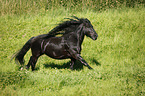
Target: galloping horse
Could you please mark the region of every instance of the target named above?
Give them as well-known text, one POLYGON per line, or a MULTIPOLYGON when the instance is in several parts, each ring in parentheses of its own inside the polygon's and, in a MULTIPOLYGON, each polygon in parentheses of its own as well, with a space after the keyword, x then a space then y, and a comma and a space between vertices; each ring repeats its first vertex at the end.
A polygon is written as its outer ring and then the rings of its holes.
POLYGON ((26 67, 28 70, 31 64, 32 72, 35 68, 35 66, 38 59, 41 55, 45 54, 50 57, 56 59, 65 59, 70 58, 71 60, 70 67, 73 71, 73 66, 76 60, 78 60, 79 61, 90 69, 92 69, 84 59, 80 56, 81 50, 81 45, 84 39, 84 37, 85 35, 89 37, 94 40, 96 40, 98 36, 93 27, 90 21, 86 18, 80 18, 73 16, 71 17, 73 18, 65 18, 68 20, 64 21, 54 28, 47 34, 45 34, 30 38, 26 43, 21 50, 16 53, 13 57, 17 61, 22 65, 24 64, 24 56, 31 47, 32 55, 30 58, 29 62, 26 66, 26 67), (57 35, 61 35, 62 36, 57 36, 57 35))

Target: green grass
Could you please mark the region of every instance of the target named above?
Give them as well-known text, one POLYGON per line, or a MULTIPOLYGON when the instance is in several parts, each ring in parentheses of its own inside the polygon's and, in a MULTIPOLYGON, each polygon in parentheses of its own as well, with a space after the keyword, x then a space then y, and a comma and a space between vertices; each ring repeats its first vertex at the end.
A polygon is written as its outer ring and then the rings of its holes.
POLYGON ((108 8, 112 8, 129 7, 133 8, 135 7, 144 6, 145 3, 144 0, 0 0, 0 15, 5 15, 7 14, 12 15, 16 14, 18 15, 22 14, 39 13, 41 9, 41 11, 48 11, 57 9, 62 7, 67 10, 80 11, 86 10, 87 9, 91 9, 97 11, 107 10, 108 8))
MULTIPOLYGON (((145 32, 145 8, 137 8, 109 9, 100 13, 96 11, 90 10, 79 12, 72 11, 61 8, 57 10, 44 12, 40 12, 39 14, 15 15, 5 15, 0 17, 0 79, 0 83, 1 87, 0 92, 2 96, 17 96, 15 95, 24 96, 44 96, 81 96, 102 96, 106 95, 111 96, 125 95, 134 96, 145 95, 145 44, 145 38, 144 40, 145 32), (71 15, 75 15, 79 17, 85 17, 89 19, 92 23, 95 29, 99 36, 98 40, 94 41, 87 37, 85 39, 82 46, 83 50, 81 55, 95 70, 90 70, 81 64, 75 65, 76 70, 71 71, 68 65, 70 60, 55 60, 45 56, 40 57, 38 61, 36 66, 37 70, 33 73, 31 70, 27 70, 19 71, 18 68, 14 61, 10 62, 11 57, 15 52, 21 48, 30 37, 35 36, 49 32, 52 28, 56 26, 55 24, 59 23, 63 18, 71 16, 71 15)), ((28 62, 31 52, 29 51, 25 57, 26 64, 28 62)))

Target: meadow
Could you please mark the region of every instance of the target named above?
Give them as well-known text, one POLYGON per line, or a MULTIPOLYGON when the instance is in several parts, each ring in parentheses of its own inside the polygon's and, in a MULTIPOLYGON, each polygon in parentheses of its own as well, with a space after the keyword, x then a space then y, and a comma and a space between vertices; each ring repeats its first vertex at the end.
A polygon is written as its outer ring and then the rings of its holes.
MULTIPOLYGON (((130 8, 126 7, 118 8, 117 9, 113 8, 107 9, 103 11, 99 11, 88 9, 80 11, 68 10, 61 6, 58 10, 49 10, 45 11, 41 10, 37 13, 15 14, 5 14, 0 16, 0 87, 0 92, 1 96, 66 96, 116 96, 120 95, 131 96, 145 96, 145 46, 145 21, 145 8, 143 7, 130 8), (98 40, 94 41, 87 37, 85 37, 82 47, 81 55, 90 65, 95 70, 90 70, 79 62, 76 62, 75 67, 73 71, 69 69, 70 60, 58 60, 52 59, 44 55, 45 56, 40 57, 36 65, 36 71, 32 72, 31 70, 19 70, 19 66, 12 60, 11 62, 11 56, 23 46, 28 39, 34 36, 47 33, 59 23, 59 22, 64 20, 64 18, 72 16, 73 15, 89 19, 94 27, 94 28, 98 34, 98 40)), ((25 58, 25 64, 27 64, 30 56, 32 55, 30 49, 25 58)))

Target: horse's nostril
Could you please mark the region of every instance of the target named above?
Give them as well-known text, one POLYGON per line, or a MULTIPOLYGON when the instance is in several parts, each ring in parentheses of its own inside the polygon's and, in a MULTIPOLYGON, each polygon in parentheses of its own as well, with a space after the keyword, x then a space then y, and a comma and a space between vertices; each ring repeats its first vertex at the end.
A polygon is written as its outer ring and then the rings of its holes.
POLYGON ((98 35, 96 34, 97 39, 98 37, 98 35))

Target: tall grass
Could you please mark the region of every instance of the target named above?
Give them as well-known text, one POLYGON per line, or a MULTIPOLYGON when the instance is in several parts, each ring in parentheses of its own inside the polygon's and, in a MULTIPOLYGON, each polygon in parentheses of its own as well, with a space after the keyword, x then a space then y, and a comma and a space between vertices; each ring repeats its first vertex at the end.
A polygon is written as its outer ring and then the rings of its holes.
POLYGON ((42 11, 54 10, 59 8, 62 7, 68 10, 76 10, 80 11, 88 9, 91 9, 99 11, 105 10, 109 8, 119 8, 123 6, 127 7, 131 7, 144 6, 145 3, 144 0, 0 0, 0 15, 11 14, 18 14, 31 13, 31 12, 36 13, 42 11))
MULTIPOLYGON (((113 96, 123 95, 128 96, 135 96, 145 95, 145 58, 144 60, 145 54, 145 38, 144 40, 145 32, 145 8, 142 7, 138 8, 111 9, 102 12, 98 12, 93 10, 76 11, 78 12, 71 11, 60 8, 57 10, 50 11, 46 11, 45 13, 21 15, 5 15, 0 17, 0 68, 0 91, 1 95, 6 96, 43 96, 80 96, 102 96, 106 95, 113 96), (95 69, 93 70, 88 70, 88 68, 84 67, 78 62, 75 66, 75 70, 71 71, 69 68, 69 60, 63 60, 61 61, 52 59, 46 56, 40 57, 36 65, 36 71, 27 70, 19 71, 14 61, 10 62, 11 55, 22 47, 25 43, 30 37, 35 36, 46 33, 56 25, 60 21, 64 18, 73 15, 75 15, 79 17, 84 17, 90 20, 99 36, 97 41, 92 41, 90 38, 86 37, 83 43, 82 48, 83 49, 81 54, 84 59, 95 69)), ((25 57, 26 65, 31 55, 30 50, 25 57)))

